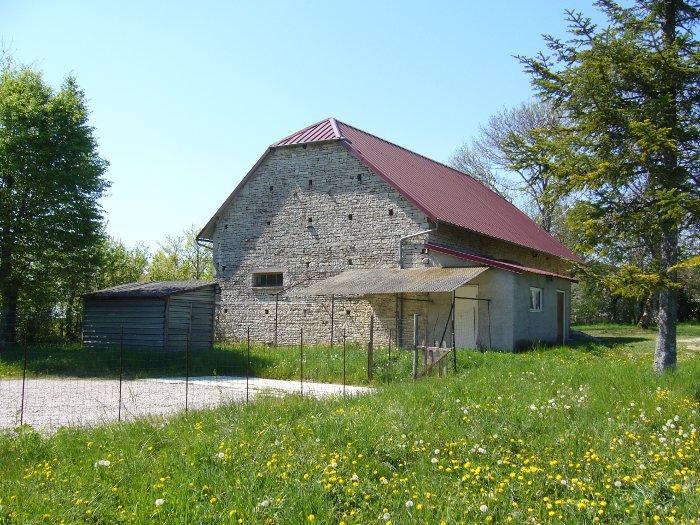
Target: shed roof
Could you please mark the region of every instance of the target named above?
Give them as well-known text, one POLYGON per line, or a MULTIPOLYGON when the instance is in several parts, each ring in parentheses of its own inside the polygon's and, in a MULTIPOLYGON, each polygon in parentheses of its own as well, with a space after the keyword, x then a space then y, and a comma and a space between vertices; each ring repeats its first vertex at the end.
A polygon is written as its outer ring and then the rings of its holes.
POLYGON ((487 267, 464 267, 460 268, 375 269, 367 270, 350 270, 317 282, 305 288, 296 288, 289 293, 293 296, 348 295, 365 295, 407 293, 450 292, 467 283, 488 269, 487 267))
POLYGON ((186 281, 167 281, 145 282, 136 282, 128 283, 85 294, 82 297, 90 298, 163 298, 180 293, 191 291, 214 285, 216 281, 188 280, 186 281))
POLYGON ((265 153, 199 234, 199 238, 210 239, 217 219, 266 156, 276 148, 300 145, 316 142, 336 141, 391 185, 430 219, 447 223, 558 257, 575 261, 581 261, 576 255, 511 203, 469 175, 342 122, 328 118, 305 128, 271 145, 265 153))

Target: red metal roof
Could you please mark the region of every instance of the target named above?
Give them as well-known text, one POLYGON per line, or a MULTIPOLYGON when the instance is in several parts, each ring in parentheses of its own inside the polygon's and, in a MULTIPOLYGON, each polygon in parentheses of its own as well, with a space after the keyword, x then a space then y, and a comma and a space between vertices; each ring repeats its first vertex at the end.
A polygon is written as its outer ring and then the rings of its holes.
POLYGON ((307 127, 273 144, 273 147, 283 146, 339 139, 340 135, 335 119, 329 118, 307 127))
MULTIPOLYGON (((322 141, 337 140, 353 155, 384 179, 432 220, 441 221, 515 244, 574 261, 581 261, 578 257, 511 203, 470 176, 457 170, 332 118, 328 118, 307 127, 271 145, 270 149, 322 141)), ((203 238, 207 238, 215 220, 216 214, 202 231, 203 238)))
POLYGON ((555 277, 567 280, 573 282, 578 282, 578 280, 569 276, 555 273, 540 269, 502 261, 456 250, 439 244, 427 242, 424 246, 433 251, 450 255, 462 259, 492 267, 501 269, 517 273, 531 273, 551 277, 555 277))

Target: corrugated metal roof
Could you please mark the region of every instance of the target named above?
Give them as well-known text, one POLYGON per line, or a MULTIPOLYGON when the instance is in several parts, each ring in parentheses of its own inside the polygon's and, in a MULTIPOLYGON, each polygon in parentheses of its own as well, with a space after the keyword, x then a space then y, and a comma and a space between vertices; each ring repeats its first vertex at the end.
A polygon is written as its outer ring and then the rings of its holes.
POLYGON ((458 268, 379 269, 367 270, 349 270, 332 277, 316 282, 305 288, 296 288, 290 291, 290 296, 347 295, 363 295, 407 293, 450 292, 467 283, 488 269, 487 267, 465 267, 458 268))
POLYGON ((498 268, 516 273, 530 273, 563 279, 572 282, 578 282, 578 280, 572 277, 532 267, 525 266, 513 263, 501 261, 478 255, 459 251, 449 247, 434 243, 428 242, 424 244, 427 249, 453 256, 463 260, 467 260, 473 263, 484 264, 490 267, 498 268))
POLYGON ((134 282, 120 285, 85 294, 82 297, 89 298, 164 298, 175 294, 194 290, 207 287, 215 284, 215 281, 187 280, 189 281, 167 281, 145 282, 134 282))
POLYGON ((311 125, 273 144, 273 147, 292 145, 299 144, 337 139, 342 138, 335 119, 329 118, 311 125))
MULTIPOLYGON (((332 118, 328 118, 307 127, 273 144, 258 162, 257 166, 273 148, 323 141, 337 140, 353 155, 384 179, 431 219, 444 222, 489 236, 569 260, 580 261, 578 257, 511 203, 470 176, 450 167, 332 118)), ((235 196, 238 190, 252 173, 253 169, 224 203, 201 232, 199 237, 210 240, 217 217, 235 196)))

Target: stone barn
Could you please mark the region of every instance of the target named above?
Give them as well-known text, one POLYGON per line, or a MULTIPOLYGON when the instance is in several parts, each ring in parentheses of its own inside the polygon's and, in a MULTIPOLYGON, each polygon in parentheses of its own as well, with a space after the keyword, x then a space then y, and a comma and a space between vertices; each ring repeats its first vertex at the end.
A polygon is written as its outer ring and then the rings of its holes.
POLYGON ((512 204, 468 175, 330 117, 271 144, 198 235, 199 240, 212 246, 218 291, 216 328, 219 338, 242 339, 248 326, 255 341, 296 344, 303 327, 306 341, 336 343, 344 332, 349 339, 366 340, 370 316, 374 318, 375 340, 382 344, 392 337, 404 344, 414 314, 420 314, 424 340, 431 345, 512 350, 538 342, 563 343, 568 339, 573 264, 579 258, 512 204))
POLYGON ((210 281, 163 281, 146 283, 140 282, 124 284, 83 295, 83 343, 92 346, 118 346, 122 343, 127 347, 157 348, 167 350, 184 350, 188 340, 191 348, 210 348, 213 341, 214 319, 215 283, 210 281))

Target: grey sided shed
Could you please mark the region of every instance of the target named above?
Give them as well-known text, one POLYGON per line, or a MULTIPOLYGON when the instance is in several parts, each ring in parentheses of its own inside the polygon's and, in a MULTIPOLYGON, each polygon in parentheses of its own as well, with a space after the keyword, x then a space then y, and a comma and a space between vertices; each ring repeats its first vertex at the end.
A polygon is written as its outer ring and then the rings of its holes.
POLYGON ((115 346, 121 344, 132 347, 157 348, 171 350, 183 350, 189 339, 191 348, 210 348, 213 342, 216 283, 212 281, 162 281, 145 283, 139 282, 124 284, 83 295, 83 343, 92 346, 115 346))

